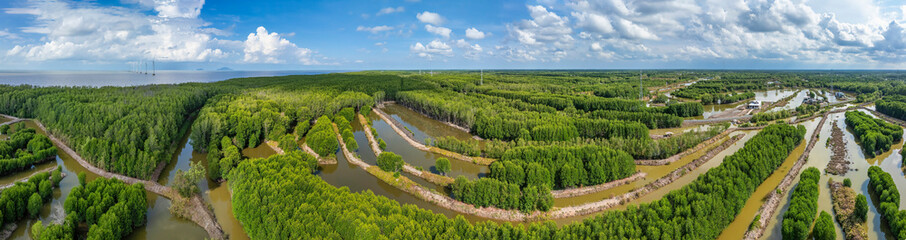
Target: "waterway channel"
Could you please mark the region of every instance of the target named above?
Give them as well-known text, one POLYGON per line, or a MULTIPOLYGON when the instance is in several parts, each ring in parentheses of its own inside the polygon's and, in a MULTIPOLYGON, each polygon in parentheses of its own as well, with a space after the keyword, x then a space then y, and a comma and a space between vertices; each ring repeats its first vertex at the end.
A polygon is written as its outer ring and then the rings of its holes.
MULTIPOLYGON (((64 152, 60 151, 54 161, 39 165, 29 170, 0 178, 0 182, 7 182, 16 181, 35 172, 62 165, 63 172, 68 175, 60 183, 60 187, 54 190, 53 199, 50 203, 45 204, 38 218, 21 220, 17 222, 18 227, 9 239, 31 239, 31 226, 38 220, 42 221, 45 225, 51 223, 61 223, 65 216, 63 208, 63 204, 71 189, 79 185, 77 175, 82 172, 86 173, 86 178, 89 182, 98 176, 85 169, 75 160, 64 152)), ((170 201, 151 192, 146 191, 148 202, 147 223, 136 230, 126 238, 139 240, 148 239, 204 239, 208 234, 200 227, 190 221, 178 218, 169 213, 170 201), (177 232, 181 234, 171 234, 177 232)), ((46 134, 31 121, 26 121, 26 126, 34 129, 41 134, 46 134)))

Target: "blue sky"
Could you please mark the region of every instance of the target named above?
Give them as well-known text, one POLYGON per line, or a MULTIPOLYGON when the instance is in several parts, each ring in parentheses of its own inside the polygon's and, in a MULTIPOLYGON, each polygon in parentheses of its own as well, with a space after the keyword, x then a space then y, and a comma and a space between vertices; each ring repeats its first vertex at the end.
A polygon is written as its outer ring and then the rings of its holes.
POLYGON ((138 62, 155 60, 162 69, 187 70, 227 67, 239 70, 376 69, 589 68, 822 69, 904 69, 906 64, 906 2, 891 0, 595 0, 459 1, 404 0, 364 1, 299 1, 277 0, 260 1, 148 0, 108 0, 86 1, 50 0, 7 0, 0 3, 0 70, 123 70, 138 62))

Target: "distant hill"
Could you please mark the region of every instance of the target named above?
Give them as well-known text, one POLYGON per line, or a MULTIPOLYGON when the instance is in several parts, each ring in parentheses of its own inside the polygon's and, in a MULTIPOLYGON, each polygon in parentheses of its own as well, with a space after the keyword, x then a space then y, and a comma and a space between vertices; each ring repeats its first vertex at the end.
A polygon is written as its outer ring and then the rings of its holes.
POLYGON ((220 67, 222 68, 218 68, 217 71, 231 71, 234 70, 228 67, 220 67))

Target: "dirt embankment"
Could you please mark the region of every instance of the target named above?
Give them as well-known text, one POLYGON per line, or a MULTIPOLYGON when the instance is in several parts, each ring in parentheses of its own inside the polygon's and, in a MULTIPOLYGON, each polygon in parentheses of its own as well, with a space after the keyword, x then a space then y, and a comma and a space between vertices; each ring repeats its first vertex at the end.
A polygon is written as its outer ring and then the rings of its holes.
POLYGON ((479 157, 471 157, 460 154, 435 147, 427 146, 415 140, 414 141, 414 136, 411 132, 403 130, 403 125, 396 120, 388 116, 388 115, 378 108, 372 108, 373 112, 377 114, 383 121, 387 122, 396 133, 403 137, 404 140, 412 146, 421 150, 437 153, 451 158, 474 163, 484 165, 489 165, 496 160, 494 159, 479 157))
POLYGON ((285 154, 285 151, 279 147, 279 143, 275 141, 271 140, 268 140, 264 143, 278 154, 281 155, 285 154))
MULTIPOLYGON (((413 108, 404 103, 398 103, 394 101, 388 101, 382 103, 378 105, 378 107, 383 108, 385 103, 386 104, 398 104, 407 108, 424 116, 428 118, 430 118, 443 123, 446 125, 467 133, 471 133, 471 130, 467 127, 461 126, 448 121, 445 121, 434 118, 430 116, 425 112, 421 110, 413 108)), ((473 135, 472 138, 478 140, 482 140, 482 138, 477 136, 473 135)))
MULTIPOLYGON (((10 187, 14 186, 16 183, 21 182, 26 182, 31 178, 39 174, 46 173, 50 173, 57 169, 55 168, 57 167, 52 167, 47 169, 36 172, 26 177, 25 177, 18 181, 9 183, 7 184, 0 185, 0 191, 1 191, 10 187)), ((66 177, 66 173, 61 173, 61 177, 65 178, 66 177)))
MULTIPOLYGON (((143 180, 122 175, 104 170, 96 167, 85 160, 65 143, 61 141, 47 130, 41 122, 33 120, 39 128, 48 133, 48 137, 53 141, 58 148, 68 154, 87 170, 100 176, 107 178, 116 178, 128 184, 142 183, 146 190, 172 200, 178 198, 183 198, 173 189, 153 181, 143 180)), ((224 239, 223 231, 221 227, 214 216, 214 213, 209 210, 198 193, 189 199, 189 204, 186 208, 188 212, 183 215, 191 216, 191 220, 206 230, 210 238, 215 239, 224 239)))
POLYGON ((869 111, 880 118, 892 123, 899 125, 902 127, 906 127, 906 121, 905 121, 891 117, 887 115, 871 109, 864 107, 868 103, 863 103, 857 108, 863 109, 869 111))
POLYGON ((597 185, 580 187, 576 188, 557 190, 550 191, 554 198, 563 198, 580 196, 598 192, 613 188, 619 186, 631 183, 638 180, 643 179, 647 176, 647 173, 639 171, 634 174, 630 176, 625 178, 612 181, 597 185))
POLYGON ((5 125, 9 125, 17 123, 23 121, 23 119, 17 118, 12 116, 0 114, 0 116, 10 119, 11 119, 11 121, 2 123, 0 123, 0 126, 5 125))
MULTIPOLYGON (((420 170, 406 163, 403 168, 403 171, 421 178, 438 185, 443 186, 447 186, 453 183, 455 179, 446 176, 435 174, 425 170, 420 170)), ((363 127, 370 146, 376 157, 384 151, 379 148, 379 146, 377 142, 371 131, 371 127, 370 126, 363 116, 359 114, 357 118, 358 118, 360 122, 363 127)))
POLYGON ((765 228, 769 221, 777 211, 780 205, 782 198, 789 189, 791 184, 799 174, 801 169, 807 161, 810 152, 818 140, 818 136, 827 118, 827 113, 825 113, 811 136, 807 140, 808 144, 803 152, 790 170, 781 182, 762 205, 758 212, 761 217, 755 225, 746 232, 744 239, 751 240, 758 239, 763 235, 765 228))
MULTIPOLYGON (((461 202, 446 196, 427 189, 416 183, 404 176, 394 177, 389 173, 381 170, 377 167, 364 162, 346 148, 341 136, 337 134, 340 144, 341 151, 349 162, 360 167, 381 180, 413 195, 421 199, 445 208, 462 213, 469 214, 481 217, 499 220, 510 221, 523 221, 539 217, 545 214, 537 211, 531 214, 527 214, 513 210, 508 210, 491 207, 485 207, 481 208, 461 202)), ((367 124, 362 125, 367 127, 367 124)), ((371 131, 366 128, 366 131, 371 131)), ((336 124, 334 126, 336 131, 336 124)))
POLYGON ((847 160, 846 156, 847 154, 846 143, 842 129, 837 126, 837 124, 833 124, 832 132, 829 144, 830 144, 833 155, 825 170, 828 174, 829 173, 841 176, 845 175, 849 170, 849 166, 851 162, 847 160))
MULTIPOLYGON (((671 183, 711 159, 719 153, 735 143, 745 135, 741 134, 733 137, 712 149, 701 157, 675 170, 669 174, 641 188, 619 196, 581 205, 556 209, 548 212, 535 211, 531 213, 525 213, 515 210, 509 210, 492 207, 478 207, 458 201, 449 197, 427 189, 413 182, 404 176, 394 178, 388 173, 366 163, 353 154, 341 143, 341 149, 349 162, 361 167, 371 174, 388 183, 419 198, 445 208, 458 212, 496 220, 511 221, 526 221, 564 218, 589 214, 607 209, 637 198, 671 183)), ((359 119, 363 122, 363 126, 367 126, 363 117, 359 119)), ((372 146, 376 147, 371 139, 372 146)), ((600 186, 604 188, 613 186, 600 186)), ((611 185, 620 184, 615 182, 611 185)), ((367 132, 371 131, 366 127, 367 132)), ((630 181, 628 178, 623 180, 630 181)))
POLYGON ((651 166, 666 165, 676 161, 692 153, 697 152, 711 145, 719 140, 721 140, 729 134, 737 129, 728 128, 724 131, 700 143, 694 147, 672 156, 664 159, 644 160, 635 160, 635 165, 642 165, 651 166))
POLYGON ((671 183, 700 166, 711 159, 722 151, 731 146, 743 137, 746 134, 742 134, 734 136, 708 151, 706 154, 679 168, 659 179, 640 188, 627 193, 598 201, 575 206, 566 207, 550 212, 548 217, 552 219, 563 218, 585 215, 608 209, 636 199, 671 183))
POLYGON ((867 229, 865 223, 854 215, 856 195, 855 191, 851 188, 844 186, 842 182, 836 182, 832 180, 828 182, 833 202, 836 219, 843 229, 845 235, 844 237, 849 240, 857 240, 868 239, 867 229))

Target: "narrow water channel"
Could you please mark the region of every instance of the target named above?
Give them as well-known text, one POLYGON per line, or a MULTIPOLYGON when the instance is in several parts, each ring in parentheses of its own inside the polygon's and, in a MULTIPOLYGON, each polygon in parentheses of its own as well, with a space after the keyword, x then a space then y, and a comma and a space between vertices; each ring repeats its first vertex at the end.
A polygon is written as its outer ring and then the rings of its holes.
MULTIPOLYGON (((707 153, 712 147, 720 144, 724 141, 722 139, 711 146, 690 154, 670 164, 657 166, 648 166, 638 165, 637 169, 648 174, 645 178, 636 181, 599 192, 580 196, 565 198, 559 198, 554 200, 554 207, 561 207, 574 206, 598 201, 629 192, 642 187, 652 182, 665 176, 679 167, 683 166, 707 153)), ((641 203, 659 199, 663 195, 673 190, 678 189, 690 182, 709 169, 719 165, 725 156, 731 154, 743 146, 755 133, 751 132, 728 148, 722 151, 709 161, 703 164, 696 169, 673 182, 638 199, 629 202, 633 204, 641 203)), ((730 137, 745 133, 738 131, 730 134, 730 137)), ((622 209, 626 205, 615 208, 616 209, 622 209)))
MULTIPOLYGON (((199 186, 203 199, 212 204, 216 219, 230 239, 238 240, 249 239, 238 220, 233 215, 230 195, 227 183, 216 183, 205 176, 205 180, 200 182, 199 186)), ((177 170, 187 171, 190 167, 190 163, 200 163, 207 169, 207 154, 195 151, 188 138, 189 132, 179 143, 180 148, 175 154, 169 165, 162 171, 158 181, 161 185, 166 185, 174 179, 177 170)), ((272 149, 265 144, 262 144, 255 148, 251 148, 243 149, 242 154, 247 157, 266 157, 275 153, 272 149)))
MULTIPOLYGON (((869 210, 866 225, 868 232, 868 239, 894 239, 887 227, 886 223, 882 222, 880 214, 875 204, 878 199, 873 197, 869 192, 867 171, 870 166, 879 166, 886 172, 890 173, 900 192, 906 191, 906 177, 903 172, 900 151, 904 145, 902 141, 892 146, 892 150, 872 158, 866 158, 854 135, 847 127, 844 120, 844 113, 830 114, 826 124, 820 134, 820 138, 811 153, 805 167, 815 167, 823 172, 832 154, 826 143, 830 134, 831 124, 835 124, 843 130, 848 162, 852 162, 850 171, 843 176, 823 174, 819 182, 819 190, 818 211, 826 211, 833 214, 833 207, 829 189, 827 185, 828 178, 839 182, 847 178, 851 180, 856 193, 866 195, 868 200, 869 210)), ((775 239, 780 237, 782 225, 780 221, 788 208, 790 194, 788 190, 782 202, 783 207, 768 224, 768 229, 762 239, 775 239)), ((837 233, 838 239, 843 239, 844 235, 841 227, 835 220, 835 226, 837 233)), ((901 206, 906 203, 905 199, 901 198, 901 206)), ((862 110, 875 117, 872 113, 862 110)))
POLYGON ((795 163, 803 153, 808 143, 810 136, 816 129, 820 119, 815 119, 799 124, 806 127, 807 131, 804 136, 804 138, 796 148, 791 152, 780 166, 759 185, 748 199, 743 207, 728 227, 724 229, 718 237, 718 239, 742 239, 749 226, 757 214, 764 201, 780 183, 785 176, 789 173, 795 163))
MULTIPOLYGON (((842 181, 843 177, 825 173, 825 169, 829 161, 832 154, 831 149, 827 146, 827 142, 831 134, 833 124, 837 124, 840 128, 845 128, 842 119, 842 113, 838 114, 830 114, 819 134, 819 139, 811 151, 806 162, 801 171, 810 167, 814 167, 820 170, 822 174, 819 180, 818 213, 824 211, 833 214, 833 205, 830 190, 827 183, 830 178, 837 182, 842 181)), ((774 239, 781 238, 781 233, 782 227, 781 222, 784 214, 789 207, 789 202, 792 191, 798 184, 799 178, 797 175, 794 179, 789 191, 786 191, 781 199, 781 207, 769 221, 764 234, 761 239, 774 239)), ((834 221, 838 238, 842 239, 843 233, 842 229, 836 221, 834 221)))
POLYGON ((412 131, 416 141, 420 141, 422 143, 426 143, 425 139, 429 138, 434 139, 442 137, 453 137, 460 140, 467 140, 472 138, 471 134, 428 117, 422 114, 404 106, 396 104, 385 104, 385 107, 381 109, 391 117, 399 121, 407 128, 412 131))
MULTIPOLYGON (((31 226, 37 220, 41 220, 45 225, 52 222, 60 224, 65 217, 63 203, 73 187, 79 186, 77 173, 85 172, 88 181, 95 180, 98 176, 85 169, 75 160, 63 151, 59 151, 55 161, 41 165, 19 174, 0 178, 0 182, 7 182, 20 180, 12 177, 27 176, 42 169, 63 166, 63 172, 68 175, 60 182, 60 187, 54 190, 53 200, 44 206, 39 217, 35 219, 26 219, 17 222, 18 227, 9 239, 31 239, 31 226)), ((136 229, 127 239, 204 239, 208 234, 200 227, 189 221, 177 218, 169 213, 170 201, 151 192, 146 191, 148 202, 147 223, 143 226, 136 229), (181 233, 174 236, 174 232, 181 233)), ((26 121, 26 125, 30 128, 34 128, 39 134, 47 134, 42 131, 31 121, 26 121)))
MULTIPOLYGON (((405 162, 415 167, 420 167, 431 172, 438 173, 435 168, 435 161, 439 158, 444 157, 443 155, 418 149, 414 147, 404 140, 403 137, 396 133, 389 124, 374 114, 369 114, 369 117, 373 123, 373 127, 378 133, 378 137, 382 139, 386 142, 386 147, 385 151, 393 152, 401 156, 405 162)), ((488 167, 468 162, 450 158, 451 168, 447 175, 454 178, 461 176, 471 179, 475 179, 489 172, 488 167)), ((432 124, 449 127, 437 121, 431 120, 433 122, 423 122, 422 124, 434 123, 432 124)), ((409 127, 414 133, 418 127, 409 127)), ((407 121, 401 121, 402 125, 407 125, 407 121)), ((360 144, 360 149, 364 146, 360 144)), ((358 128, 354 130, 360 131, 358 128)), ((368 154, 360 154, 364 156, 368 154)), ((434 127, 439 128, 439 126, 434 127)))

